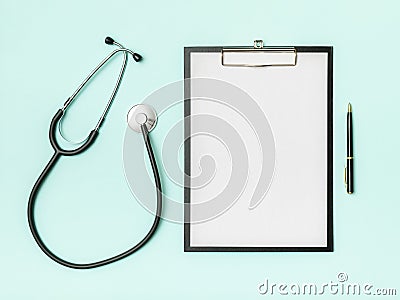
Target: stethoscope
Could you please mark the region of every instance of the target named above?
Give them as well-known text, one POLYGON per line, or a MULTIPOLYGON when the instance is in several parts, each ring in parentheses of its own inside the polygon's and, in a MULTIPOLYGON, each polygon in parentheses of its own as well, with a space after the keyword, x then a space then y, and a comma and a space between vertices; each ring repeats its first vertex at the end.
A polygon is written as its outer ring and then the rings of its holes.
POLYGON ((136 105, 129 110, 128 117, 128 126, 133 130, 142 133, 154 176, 157 198, 157 206, 154 221, 149 231, 141 241, 126 251, 115 256, 99 261, 91 263, 73 263, 59 257, 50 250, 43 241, 38 232, 35 220, 34 210, 38 192, 43 183, 50 173, 59 159, 63 156, 72 156, 80 154, 89 148, 97 138, 100 128, 103 123, 118 90, 126 68, 128 57, 128 53, 132 55, 133 59, 137 62, 143 58, 140 55, 130 50, 125 48, 108 36, 105 40, 106 44, 119 46, 119 48, 110 53, 86 78, 71 96, 67 99, 62 108, 57 111, 51 122, 49 132, 49 140, 55 152, 40 175, 33 188, 30 195, 28 205, 28 223, 33 236, 40 249, 50 258, 56 262, 67 267, 78 269, 91 269, 109 264, 125 258, 138 250, 148 242, 155 232, 159 224, 162 208, 162 196, 161 183, 155 157, 152 148, 149 136, 149 132, 153 129, 156 123, 157 117, 153 108, 147 105, 142 104, 136 105), (61 120, 67 109, 85 85, 106 62, 119 52, 123 52, 124 56, 123 63, 115 86, 104 111, 101 116, 95 128, 91 131, 87 137, 76 149, 68 150, 63 149, 57 141, 56 136, 57 129, 61 120))

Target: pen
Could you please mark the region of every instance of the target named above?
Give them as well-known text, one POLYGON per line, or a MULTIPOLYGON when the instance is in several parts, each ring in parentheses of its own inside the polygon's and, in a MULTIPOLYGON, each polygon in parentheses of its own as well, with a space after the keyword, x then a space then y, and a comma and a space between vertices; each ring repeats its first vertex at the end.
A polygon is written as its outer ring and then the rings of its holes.
POLYGON ((347 193, 351 195, 354 191, 354 176, 353 155, 353 137, 352 130, 353 132, 352 125, 352 107, 350 103, 348 104, 347 121, 347 157, 346 161, 347 161, 345 173, 345 180, 347 188, 347 193))

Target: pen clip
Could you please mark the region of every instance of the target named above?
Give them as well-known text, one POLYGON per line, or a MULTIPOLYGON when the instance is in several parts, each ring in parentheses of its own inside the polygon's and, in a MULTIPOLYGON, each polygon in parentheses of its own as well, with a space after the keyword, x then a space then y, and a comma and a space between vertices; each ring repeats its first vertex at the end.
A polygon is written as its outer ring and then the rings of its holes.
POLYGON ((344 183, 347 188, 347 168, 345 165, 344 170, 344 183))

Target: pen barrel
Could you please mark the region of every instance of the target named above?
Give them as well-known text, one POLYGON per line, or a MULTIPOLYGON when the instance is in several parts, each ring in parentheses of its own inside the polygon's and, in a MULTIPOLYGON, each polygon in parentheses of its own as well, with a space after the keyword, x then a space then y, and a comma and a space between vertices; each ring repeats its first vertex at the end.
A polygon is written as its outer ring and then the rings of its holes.
POLYGON ((352 131, 353 133, 352 126, 352 113, 350 112, 348 112, 347 117, 347 155, 348 157, 352 157, 353 155, 353 140, 352 131))
POLYGON ((354 164, 353 158, 347 158, 347 166, 346 170, 347 174, 346 173, 347 183, 347 193, 352 194, 354 191, 354 186, 353 177, 354 173, 353 162, 354 164))

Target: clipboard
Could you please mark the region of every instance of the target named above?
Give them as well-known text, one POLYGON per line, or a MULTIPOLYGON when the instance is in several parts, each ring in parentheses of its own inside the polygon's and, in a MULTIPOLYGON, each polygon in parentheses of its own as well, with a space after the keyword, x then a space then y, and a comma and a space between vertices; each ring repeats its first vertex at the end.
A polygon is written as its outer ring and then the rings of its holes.
POLYGON ((256 40, 253 47, 185 47, 184 59, 185 93, 184 113, 185 117, 184 137, 185 201, 184 252, 333 252, 333 47, 327 46, 264 47, 262 40, 256 40))

